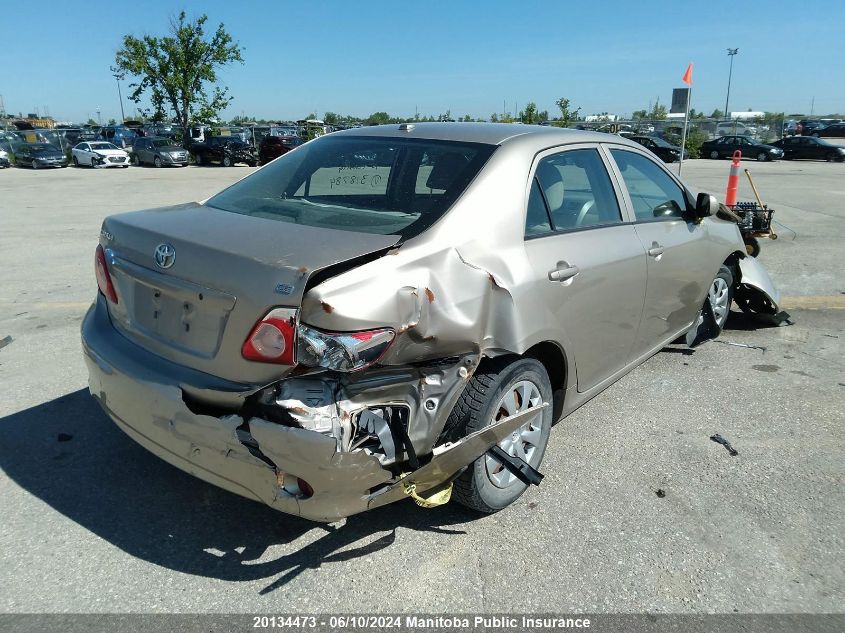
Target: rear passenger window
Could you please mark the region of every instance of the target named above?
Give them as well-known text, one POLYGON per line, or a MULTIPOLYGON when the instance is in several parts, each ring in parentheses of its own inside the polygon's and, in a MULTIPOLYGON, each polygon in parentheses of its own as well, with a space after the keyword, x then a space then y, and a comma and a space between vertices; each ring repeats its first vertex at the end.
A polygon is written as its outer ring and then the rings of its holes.
POLYGON ((661 219, 677 219, 683 216, 687 203, 682 189, 663 169, 644 156, 630 151, 611 149, 611 153, 619 168, 633 204, 637 221, 649 221, 661 219))
POLYGON ((581 149, 568 151, 543 158, 538 164, 536 171, 536 177, 551 220, 552 227, 556 231, 621 223, 621 217, 617 199, 610 178, 596 149, 581 149))
POLYGON ((526 217, 525 236, 528 237, 551 232, 551 226, 545 203, 539 185, 538 180, 534 177, 532 184, 528 205, 526 217))

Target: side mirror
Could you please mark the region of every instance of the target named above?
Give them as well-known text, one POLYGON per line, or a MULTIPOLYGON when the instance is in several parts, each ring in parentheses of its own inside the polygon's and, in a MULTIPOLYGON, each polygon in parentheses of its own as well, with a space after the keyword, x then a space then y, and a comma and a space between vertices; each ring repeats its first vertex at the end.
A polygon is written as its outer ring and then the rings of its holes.
POLYGON ((715 215, 719 207, 719 203, 716 197, 706 193, 699 193, 696 200, 695 215, 696 219, 700 219, 714 215, 715 215))

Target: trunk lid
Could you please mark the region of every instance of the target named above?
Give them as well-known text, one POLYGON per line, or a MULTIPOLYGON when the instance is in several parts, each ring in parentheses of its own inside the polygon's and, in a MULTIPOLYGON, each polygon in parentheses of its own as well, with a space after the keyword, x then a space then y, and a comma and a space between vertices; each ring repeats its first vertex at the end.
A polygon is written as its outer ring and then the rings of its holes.
POLYGON ((241 356, 241 347, 255 324, 273 307, 299 307, 309 278, 321 269, 389 248, 399 241, 399 237, 324 229, 240 215, 196 203, 110 216, 104 220, 101 239, 120 303, 108 305, 114 326, 131 341, 168 360, 229 380, 253 384, 265 384, 284 374, 289 367, 248 361, 241 356))

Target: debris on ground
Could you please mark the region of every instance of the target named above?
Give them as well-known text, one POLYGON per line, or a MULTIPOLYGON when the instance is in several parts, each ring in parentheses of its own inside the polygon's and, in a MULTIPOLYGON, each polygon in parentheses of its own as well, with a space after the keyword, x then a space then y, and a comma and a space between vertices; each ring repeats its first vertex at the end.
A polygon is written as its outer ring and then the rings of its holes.
POLYGON ((728 440, 717 433, 711 436, 710 435, 710 439, 715 442, 723 445, 728 451, 731 456, 737 456, 738 452, 732 446, 729 440, 728 440))
POLYGON ((12 336, 8 335, 1 339, 0 340, 0 349, 1 349, 9 344, 13 341, 12 336))
POLYGON ((744 348, 751 349, 758 349, 763 351, 763 352, 767 351, 767 348, 763 346, 752 345, 732 342, 719 340, 715 340, 714 342, 731 346, 744 348))
POLYGON ((65 433, 59 433, 57 437, 58 442, 67 442, 72 440, 73 439, 73 435, 65 433))
POLYGON ((659 498, 665 498, 666 494, 665 490, 663 489, 657 489, 655 492, 656 496, 659 498))

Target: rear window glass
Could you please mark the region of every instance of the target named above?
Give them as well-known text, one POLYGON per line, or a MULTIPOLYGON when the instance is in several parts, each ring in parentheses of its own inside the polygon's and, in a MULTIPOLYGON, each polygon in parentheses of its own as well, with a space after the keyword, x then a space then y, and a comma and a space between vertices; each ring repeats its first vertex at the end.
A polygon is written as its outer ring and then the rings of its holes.
POLYGON ((207 204, 226 211, 280 221, 348 231, 410 237, 419 234, 438 220, 461 194, 495 149, 493 145, 416 139, 327 136, 307 143, 210 199, 207 204))

